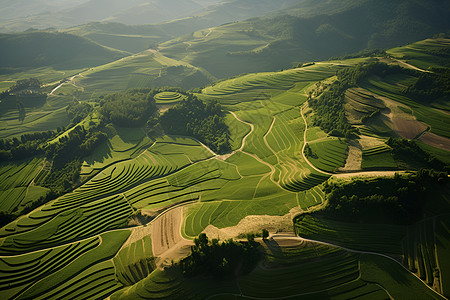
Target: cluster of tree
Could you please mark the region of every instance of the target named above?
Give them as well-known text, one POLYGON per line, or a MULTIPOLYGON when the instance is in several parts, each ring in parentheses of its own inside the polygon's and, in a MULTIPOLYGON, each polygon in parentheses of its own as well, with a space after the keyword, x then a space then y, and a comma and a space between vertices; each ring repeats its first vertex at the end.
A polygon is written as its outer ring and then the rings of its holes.
POLYGON ((163 114, 160 118, 160 123, 167 134, 173 134, 192 136, 200 140, 214 151, 221 154, 230 151, 229 132, 228 128, 225 122, 224 112, 220 104, 216 102, 211 102, 205 103, 193 95, 188 95, 187 99, 184 100, 163 114))
POLYGON ((41 88, 42 84, 38 79, 34 78, 28 78, 30 79, 25 79, 19 80, 15 83, 16 84, 7 91, 11 94, 41 94, 41 88))
POLYGON ((406 169, 417 169, 421 167, 430 168, 440 171, 449 171, 449 166, 444 163, 431 154, 423 150, 419 147, 415 141, 405 139, 397 138, 389 138, 386 144, 390 146, 393 149, 392 152, 396 161, 397 161, 406 169))
POLYGON ((326 132, 336 136, 350 138, 358 133, 357 129, 350 125, 345 115, 345 91, 349 88, 353 87, 369 76, 376 75, 382 77, 392 74, 402 73, 412 74, 416 74, 416 71, 403 69, 399 66, 393 66, 378 62, 360 63, 353 67, 343 69, 337 72, 337 80, 330 85, 319 97, 308 97, 310 106, 315 110, 316 114, 314 121, 314 125, 319 126, 326 132))
POLYGON ((356 53, 344 55, 343 56, 333 57, 329 58, 330 62, 332 60, 340 60, 356 58, 367 57, 386 57, 387 55, 386 51, 383 49, 366 49, 360 51, 356 53))
POLYGON ((22 135, 20 138, 4 139, 0 140, 0 161, 15 160, 21 159, 41 154, 44 152, 42 145, 41 144, 54 137, 56 133, 55 131, 47 131, 45 132, 39 132, 27 134, 22 135))
MULTIPOLYGON (((82 103, 78 101, 74 101, 68 105, 66 109, 67 114, 71 120, 71 124, 75 125, 87 117, 92 110, 92 106, 86 103, 82 103)), ((71 127, 70 124, 69 127, 71 127)))
POLYGON ((53 160, 53 167, 56 169, 60 169, 72 161, 89 155, 98 145, 107 139, 107 135, 103 132, 99 131, 97 127, 91 127, 88 131, 82 126, 76 126, 66 135, 59 138, 59 142, 47 145, 45 154, 48 158, 53 160))
POLYGON ((304 153, 307 158, 313 158, 317 159, 318 158, 317 154, 314 153, 308 143, 305 146, 304 153))
POLYGON ((59 196, 72 189, 78 182, 82 164, 78 158, 73 158, 72 160, 61 167, 58 168, 53 166, 51 170, 42 182, 42 186, 49 188, 51 191, 51 195, 55 198, 59 196))
POLYGON ((58 196, 71 189, 77 183, 81 168, 81 159, 86 156, 90 155, 98 145, 107 140, 107 135, 101 131, 100 131, 98 127, 91 127, 88 131, 82 126, 76 126, 66 135, 60 138, 57 143, 48 144, 44 151, 47 159, 52 160, 52 168, 48 176, 43 180, 42 185, 51 189, 54 194, 58 196))
POLYGON ((442 208, 443 205, 448 208, 448 204, 443 200, 442 195, 448 193, 449 185, 449 179, 447 173, 431 170, 421 169, 416 173, 405 175, 398 174, 393 177, 383 177, 372 179, 357 179, 352 181, 326 182, 324 188, 328 202, 322 213, 328 218, 344 221, 375 223, 408 224, 414 223, 420 219, 427 208, 438 207, 442 208))
POLYGON ((433 69, 440 72, 430 73, 422 72, 416 81, 404 91, 405 95, 417 101, 428 103, 439 101, 445 102, 446 101, 450 101, 450 69, 433 69))
POLYGON ((36 201, 27 203, 26 205, 19 210, 18 206, 11 212, 9 213, 4 211, 0 211, 0 227, 4 226, 4 225, 8 224, 20 216, 28 213, 40 206, 55 198, 55 194, 53 192, 49 192, 46 196, 42 196, 37 200, 36 201))
POLYGON ((377 62, 371 62, 367 63, 361 63, 353 67, 342 69, 337 72, 338 80, 347 88, 355 86, 361 82, 364 79, 370 76, 377 75, 375 76, 383 77, 394 74, 403 74, 416 75, 417 71, 412 70, 403 68, 397 65, 389 65, 385 63, 377 62))
POLYGON ((147 120, 157 112, 157 108, 155 104, 154 96, 157 92, 157 90, 130 90, 126 92, 106 95, 100 102, 102 106, 101 113, 106 121, 124 127, 135 127, 144 125, 147 120))
POLYGON ((191 248, 192 253, 181 261, 180 264, 183 274, 188 277, 199 275, 208 275, 217 278, 223 278, 228 279, 243 274, 247 274, 254 269, 261 256, 258 243, 253 240, 237 242, 230 239, 221 243, 218 239, 209 240, 205 233, 201 233, 198 238, 194 239, 194 244, 191 248))
POLYGON ((344 95, 347 88, 344 84, 339 81, 336 81, 327 88, 319 97, 309 98, 309 105, 315 112, 313 122, 315 126, 319 126, 326 132, 332 135, 340 137, 352 138, 358 133, 357 129, 351 126, 346 118, 344 104, 345 102, 344 95))
POLYGON ((7 90, 0 93, 0 101, 1 105, 0 109, 5 112, 12 109, 17 108, 18 110, 18 118, 20 122, 23 122, 26 116, 26 112, 25 107, 36 106, 45 103, 47 96, 46 94, 41 92, 41 82, 37 79, 31 78, 27 79, 19 80, 11 87, 7 90))

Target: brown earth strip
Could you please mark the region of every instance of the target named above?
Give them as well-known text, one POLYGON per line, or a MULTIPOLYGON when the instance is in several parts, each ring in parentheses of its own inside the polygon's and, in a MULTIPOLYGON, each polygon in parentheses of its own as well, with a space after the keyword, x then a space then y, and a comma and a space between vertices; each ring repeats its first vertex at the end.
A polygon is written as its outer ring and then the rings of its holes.
POLYGON ((418 139, 429 145, 434 147, 448 151, 450 151, 450 139, 445 137, 440 136, 430 132, 427 132, 418 139))

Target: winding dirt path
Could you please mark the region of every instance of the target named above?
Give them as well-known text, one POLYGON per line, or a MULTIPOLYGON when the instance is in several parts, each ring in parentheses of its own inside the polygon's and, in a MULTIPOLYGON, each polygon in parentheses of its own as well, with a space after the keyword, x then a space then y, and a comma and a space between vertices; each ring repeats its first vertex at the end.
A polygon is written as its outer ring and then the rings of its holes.
MULTIPOLYGON (((247 137, 254 132, 254 125, 239 118, 235 113, 230 111, 231 114, 239 121, 250 126, 251 128, 250 132, 245 135, 242 141, 241 147, 237 150, 232 152, 232 154, 237 153, 235 152, 239 151, 248 155, 252 157, 258 161, 259 162, 269 167, 271 170, 269 174, 270 176, 270 180, 276 185, 281 188, 282 188, 279 183, 273 180, 272 176, 275 172, 276 171, 275 167, 271 164, 265 161, 260 158, 255 154, 244 151, 242 150, 245 146, 247 137)), ((273 127, 274 121, 275 123, 275 117, 272 123, 272 124, 264 136, 264 140, 266 143, 265 137, 269 134, 273 127)), ((269 148, 273 153, 273 151, 269 146, 269 148)), ((276 156, 275 152, 274 153, 276 156)))
POLYGON ((406 66, 408 68, 416 70, 421 72, 425 72, 430 73, 430 71, 424 70, 410 64, 406 62, 396 58, 390 58, 393 60, 397 62, 402 65, 406 66))
POLYGON ((306 102, 304 103, 300 109, 301 115, 304 122, 305 123, 304 138, 303 146, 301 152, 303 158, 308 164, 308 165, 316 171, 323 174, 330 175, 334 175, 331 173, 329 173, 321 170, 315 167, 307 158, 304 153, 307 143, 307 134, 308 126, 307 121, 304 115, 304 113, 303 111, 306 105, 306 102))
POLYGON ((52 90, 49 94, 50 95, 54 95, 54 91, 55 92, 64 85, 67 84, 72 83, 75 87, 75 83, 74 85, 73 81, 76 77, 81 76, 81 73, 79 73, 69 78, 68 79, 68 80, 61 83, 52 90))

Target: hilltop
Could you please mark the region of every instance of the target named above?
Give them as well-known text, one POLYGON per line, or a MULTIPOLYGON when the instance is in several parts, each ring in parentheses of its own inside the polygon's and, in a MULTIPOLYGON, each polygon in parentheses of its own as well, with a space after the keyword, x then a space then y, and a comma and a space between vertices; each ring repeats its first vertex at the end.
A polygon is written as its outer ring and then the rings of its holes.
POLYGON ((124 57, 127 53, 102 46, 84 38, 68 34, 51 32, 28 32, 17 34, 0 34, 0 54, 2 58, 0 63, 0 67, 10 73, 15 69, 27 69, 43 67, 54 67, 58 69, 77 69, 106 63, 124 57))
POLYGON ((27 15, 22 18, 5 19, 0 26, 3 31, 18 31, 25 30, 31 27, 41 29, 50 28, 63 28, 95 21, 99 21, 120 22, 130 24, 150 24, 168 21, 189 15, 200 10, 206 5, 214 3, 219 1, 172 0, 131 0, 126 2, 117 0, 88 0, 84 1, 78 1, 67 7, 62 6, 59 10, 54 8, 47 10, 42 9, 40 13, 33 13, 33 3, 21 3, 17 1, 10 5, 12 10, 19 10, 30 11, 31 15, 27 15))
MULTIPOLYGON (((448 2, 435 0, 424 2, 410 0, 390 1, 361 0, 359 1, 334 1, 334 9, 321 11, 323 1, 319 2, 308 11, 312 11, 308 17, 303 14, 296 16, 294 8, 292 14, 278 13, 271 17, 262 17, 203 30, 160 44, 159 49, 165 55, 203 68, 218 78, 222 78, 248 72, 275 70, 290 67, 295 63, 327 59, 334 56, 357 52, 364 49, 389 48, 422 39, 439 32, 446 32, 450 27, 449 20, 450 8, 448 2)), ((302 5, 298 11, 303 12, 302 5)))

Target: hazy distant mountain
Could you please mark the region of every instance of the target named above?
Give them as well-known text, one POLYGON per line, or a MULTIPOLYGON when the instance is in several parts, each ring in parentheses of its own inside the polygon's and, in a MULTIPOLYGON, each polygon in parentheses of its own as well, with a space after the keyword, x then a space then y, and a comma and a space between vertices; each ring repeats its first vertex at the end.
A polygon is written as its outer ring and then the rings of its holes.
POLYGON ((8 10, 25 11, 21 14, 4 20, 0 25, 0 30, 7 31, 21 31, 31 27, 43 29, 44 28, 53 27, 62 28, 86 23, 94 21, 109 21, 120 22, 130 24, 152 24, 167 21, 186 16, 200 10, 206 5, 219 2, 220 0, 197 1, 195 0, 129 0, 125 1, 121 0, 77 0, 71 3, 70 8, 62 6, 68 0, 62 0, 62 4, 52 5, 52 1, 57 2, 56 0, 17 0, 24 5, 18 5, 21 3, 15 3, 16 0, 7 0, 10 5, 7 7, 0 7, 0 15, 8 15, 8 10), (35 11, 32 10, 42 4, 41 8, 35 11))
POLYGON ((317 0, 303 0, 288 9, 272 13, 269 17, 257 18, 242 22, 225 25, 182 37, 162 44, 160 49, 164 55, 178 59, 185 59, 187 62, 205 69, 215 76, 222 78, 242 73, 277 69, 281 67, 290 67, 293 63, 327 59, 331 57, 355 52, 369 48, 389 48, 429 37, 436 33, 448 32, 450 28, 450 0, 430 0, 426 1, 412 0, 317 0))
POLYGON ((236 21, 240 21, 289 7, 294 4, 301 2, 303 0, 234 0, 209 6, 190 17, 183 18, 168 22, 150 25, 127 25, 114 22, 103 23, 95 22, 90 23, 73 27, 66 30, 68 32, 89 38, 103 45, 126 51, 137 52, 147 49, 157 42, 166 41, 170 39, 202 29, 236 21))
POLYGON ((0 34, 0 71, 18 68, 32 68, 48 66, 52 66, 59 69, 73 69, 93 66, 102 64, 119 59, 127 55, 127 53, 109 49, 95 43, 85 38, 63 33, 33 32, 28 33, 12 34, 0 34))
POLYGON ((0 8, 0 20, 9 20, 26 17, 32 15, 50 12, 55 12, 60 10, 72 8, 89 0, 2 0, 0 8))

